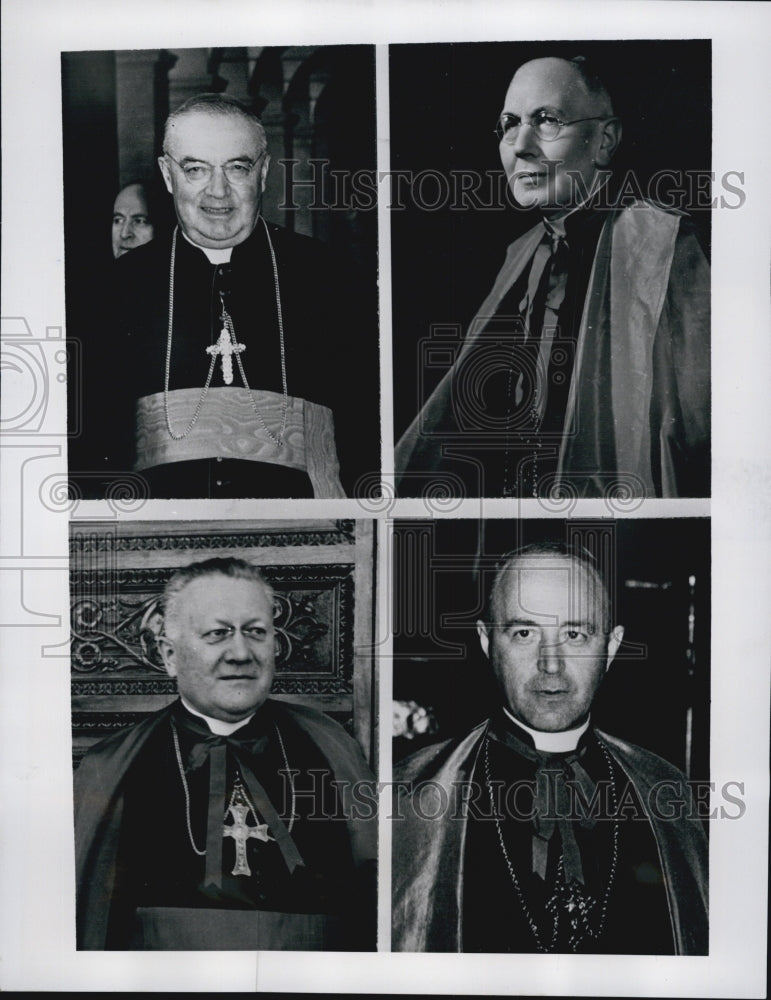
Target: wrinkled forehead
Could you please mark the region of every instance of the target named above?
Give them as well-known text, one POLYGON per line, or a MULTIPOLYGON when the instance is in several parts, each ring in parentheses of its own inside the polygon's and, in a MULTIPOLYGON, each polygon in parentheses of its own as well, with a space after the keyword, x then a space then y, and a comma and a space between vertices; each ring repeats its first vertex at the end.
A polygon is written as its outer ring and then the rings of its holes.
POLYGON ((539 59, 527 63, 518 69, 511 81, 504 102, 504 111, 522 116, 529 115, 542 108, 547 108, 562 114, 567 118, 595 114, 602 110, 600 100, 589 92, 578 70, 567 61, 558 59, 539 59))
POLYGON ((189 157, 204 159, 216 158, 224 160, 244 156, 257 160, 265 148, 264 134, 257 123, 241 115, 196 109, 174 119, 168 123, 166 143, 167 151, 176 158, 189 157))
POLYGON ((272 618, 273 596, 270 588, 259 580, 242 577, 232 577, 218 572, 197 577, 187 582, 167 599, 167 617, 193 620, 230 613, 240 616, 262 615, 267 618, 272 618))
POLYGON ((600 625, 605 615, 607 596, 599 576, 578 560, 560 556, 538 555, 514 559, 504 567, 499 576, 493 606, 497 618, 503 621, 520 620, 545 625, 559 625, 569 621, 600 625))

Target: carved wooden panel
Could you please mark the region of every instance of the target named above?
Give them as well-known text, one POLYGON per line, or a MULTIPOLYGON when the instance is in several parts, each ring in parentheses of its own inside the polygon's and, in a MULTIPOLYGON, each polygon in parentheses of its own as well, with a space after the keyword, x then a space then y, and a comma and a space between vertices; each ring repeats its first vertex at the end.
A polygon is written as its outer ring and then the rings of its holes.
POLYGON ((371 646, 372 620, 372 589, 362 582, 372 578, 373 524, 352 521, 74 523, 71 532, 71 676, 75 759, 99 737, 137 720, 175 698, 177 684, 165 673, 156 642, 163 623, 158 605, 163 586, 177 567, 215 555, 235 555, 259 565, 275 589, 276 671, 272 695, 323 709, 347 726, 359 738, 366 756, 370 755, 372 740, 371 717, 372 657, 355 655, 356 648, 371 646))

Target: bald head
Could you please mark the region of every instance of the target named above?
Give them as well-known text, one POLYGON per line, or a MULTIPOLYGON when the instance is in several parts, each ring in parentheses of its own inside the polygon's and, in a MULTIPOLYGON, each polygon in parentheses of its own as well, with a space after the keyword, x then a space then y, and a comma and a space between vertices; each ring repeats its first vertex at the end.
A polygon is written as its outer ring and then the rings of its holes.
POLYGON ((511 83, 518 79, 522 84, 533 83, 540 87, 548 88, 552 94, 559 94, 561 102, 569 102, 573 109, 581 108, 583 113, 594 115, 612 116, 614 112, 610 95, 599 77, 592 72, 583 58, 565 59, 558 57, 544 57, 524 63, 516 72, 511 83))
POLYGON ((501 131, 500 156, 513 194, 520 206, 538 208, 546 217, 558 218, 584 202, 601 182, 601 171, 607 168, 621 138, 621 124, 614 116, 610 96, 599 78, 592 74, 583 61, 546 57, 527 62, 516 71, 507 91, 500 119, 501 131))
POLYGON ((507 707, 514 717, 534 729, 546 732, 566 731, 583 723, 589 714, 594 697, 622 641, 623 629, 619 626, 612 628, 608 595, 594 562, 580 551, 552 544, 527 547, 506 557, 494 580, 487 622, 477 622, 482 650, 488 655, 507 707))
POLYGON ((534 569, 550 572, 569 588, 572 600, 592 607, 592 616, 605 634, 612 629, 612 614, 610 598, 603 578, 593 558, 582 549, 559 542, 541 542, 528 545, 503 556, 498 566, 487 599, 486 620, 489 625, 499 624, 504 618, 504 610, 509 591, 518 587, 523 574, 534 569))

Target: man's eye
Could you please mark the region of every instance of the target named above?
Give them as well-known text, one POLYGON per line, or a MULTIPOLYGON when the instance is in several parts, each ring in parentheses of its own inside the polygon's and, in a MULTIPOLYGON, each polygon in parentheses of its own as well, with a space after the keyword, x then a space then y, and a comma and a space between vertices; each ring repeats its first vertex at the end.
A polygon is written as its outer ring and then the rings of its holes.
POLYGON ((247 175, 250 171, 250 167, 244 164, 235 163, 237 164, 231 164, 229 170, 232 175, 237 176, 241 175, 243 176, 247 175))
POLYGON ((512 115, 503 115, 500 121, 501 128, 504 134, 513 128, 517 128, 521 124, 521 120, 518 116, 512 115))
POLYGON ((253 627, 255 628, 245 629, 244 631, 246 635, 252 638, 257 639, 264 639, 267 634, 267 630, 263 627, 253 627))
POLYGON ((553 115, 544 112, 540 112, 534 117, 533 121, 535 125, 546 124, 552 126, 560 124, 560 120, 553 115))
POLYGON ((112 222, 113 226, 118 226, 122 224, 122 218, 118 216, 114 216, 112 222))
POLYGON ((232 634, 232 629, 219 628, 217 629, 211 629, 204 633, 204 639, 215 641, 226 637, 232 634))
POLYGON ((184 172, 186 177, 191 180, 199 179, 206 174, 206 168, 200 165, 188 165, 184 167, 184 172))
POLYGON ((573 643, 580 643, 586 640, 587 636, 586 633, 579 630, 570 629, 565 632, 567 640, 573 643))
POLYGON ((148 225, 149 221, 147 217, 141 216, 137 216, 134 220, 135 224, 140 225, 148 225))
POLYGON ((532 639, 534 634, 533 630, 529 628, 519 628, 514 631, 513 636, 515 639, 525 641, 532 639))

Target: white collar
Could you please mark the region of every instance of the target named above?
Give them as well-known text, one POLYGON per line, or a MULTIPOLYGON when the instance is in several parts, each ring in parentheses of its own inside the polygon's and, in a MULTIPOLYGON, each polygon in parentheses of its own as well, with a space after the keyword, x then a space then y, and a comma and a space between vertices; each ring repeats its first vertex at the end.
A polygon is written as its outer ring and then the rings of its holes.
POLYGON ((531 736, 537 750, 550 753, 569 752, 575 750, 582 735, 589 728, 590 722, 589 717, 581 727, 559 732, 545 732, 532 729, 518 719, 504 706, 504 712, 513 722, 531 736))
POLYGON ((222 249, 204 247, 197 244, 193 241, 181 230, 184 237, 190 244, 203 252, 211 263, 215 265, 229 262, 231 258, 233 247, 221 248, 222 249))
POLYGON ((253 713, 246 718, 234 723, 230 723, 209 717, 193 708, 190 704, 184 697, 180 696, 182 702, 185 708, 192 714, 204 720, 214 735, 228 736, 244 726, 252 719, 255 713, 253 713))

